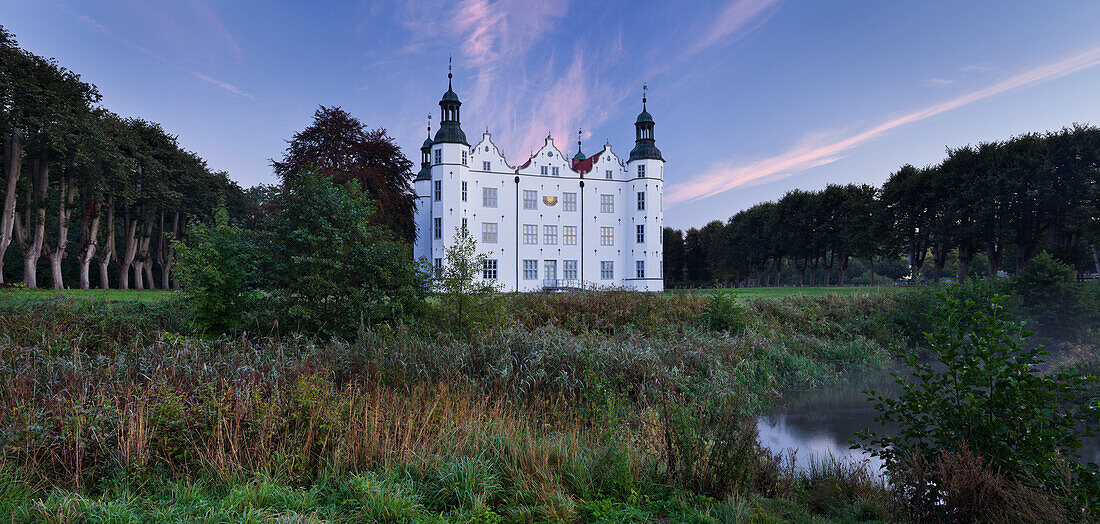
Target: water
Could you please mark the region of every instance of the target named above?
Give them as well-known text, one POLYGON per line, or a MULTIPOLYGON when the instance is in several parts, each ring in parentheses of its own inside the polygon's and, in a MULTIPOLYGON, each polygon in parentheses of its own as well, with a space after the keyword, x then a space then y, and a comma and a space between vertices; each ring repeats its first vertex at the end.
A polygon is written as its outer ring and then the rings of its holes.
MULTIPOLYGON (((872 470, 881 473, 882 462, 861 449, 850 450, 850 441, 857 438, 856 433, 867 428, 895 435, 897 427, 882 427, 874 420, 877 413, 862 391, 869 388, 891 397, 901 391, 887 371, 874 371, 863 374, 843 385, 826 390, 789 393, 775 410, 757 420, 760 442, 774 453, 796 450, 796 466, 805 471, 812 459, 820 459, 829 455, 843 461, 865 461, 872 470)), ((1100 463, 1100 437, 1092 437, 1083 442, 1080 456, 1088 462, 1100 463)))

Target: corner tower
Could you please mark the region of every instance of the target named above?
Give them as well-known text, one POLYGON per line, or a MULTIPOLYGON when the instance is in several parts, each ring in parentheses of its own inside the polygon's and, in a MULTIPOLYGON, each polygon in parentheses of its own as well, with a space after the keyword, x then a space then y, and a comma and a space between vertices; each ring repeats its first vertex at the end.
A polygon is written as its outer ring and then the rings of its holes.
POLYGON ((460 110, 461 102, 451 86, 453 77, 449 65, 448 88, 439 102, 441 119, 439 128, 431 142, 429 199, 431 204, 431 218, 429 222, 430 253, 429 258, 437 267, 442 261, 446 247, 452 243, 457 228, 461 226, 465 213, 461 187, 469 181, 470 146, 460 124, 460 110))
POLYGON ((626 163, 629 192, 627 198, 630 227, 628 232, 629 258, 625 280, 627 287, 641 291, 663 291, 663 168, 665 162, 660 151, 656 146, 653 133, 654 120, 647 110, 647 87, 643 86, 643 107, 635 122, 636 142, 626 163))
POLYGON ((421 147, 421 167, 414 180, 414 191, 416 196, 414 221, 417 229, 417 236, 414 245, 414 259, 431 259, 431 163, 430 159, 432 146, 430 115, 428 117, 427 136, 421 147))

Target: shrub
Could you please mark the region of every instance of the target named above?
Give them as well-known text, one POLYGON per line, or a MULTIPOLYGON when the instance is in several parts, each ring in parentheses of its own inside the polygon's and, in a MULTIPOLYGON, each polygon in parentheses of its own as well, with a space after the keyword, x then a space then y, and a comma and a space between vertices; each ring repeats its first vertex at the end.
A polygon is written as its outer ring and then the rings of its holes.
POLYGON ((452 330, 464 336, 468 336, 472 330, 482 328, 500 320, 501 312, 496 295, 501 286, 496 281, 482 279, 482 267, 488 255, 477 253, 474 239, 465 228, 459 228, 453 244, 446 249, 443 266, 435 271, 434 286, 439 295, 441 308, 446 318, 445 324, 452 330))
MULTIPOLYGON (((1029 347, 1026 343, 1029 334, 1018 324, 1008 320, 997 296, 988 306, 978 306, 972 301, 962 301, 951 293, 940 294, 941 305, 932 314, 934 329, 927 337, 932 362, 919 361, 914 354, 907 359, 912 375, 893 374, 902 393, 894 400, 872 391, 867 392, 879 412, 878 423, 898 425, 897 436, 866 431, 861 433, 871 453, 884 458, 890 475, 903 479, 905 464, 915 456, 930 464, 940 453, 956 451, 961 442, 970 443, 990 466, 1015 482, 1033 479, 1041 485, 1055 485, 1069 455, 1079 449, 1081 437, 1088 434, 1085 425, 1095 423, 1093 409, 1070 403, 1090 379, 1071 370, 1045 375, 1038 368, 1048 353, 1042 346, 1029 347)), ((930 486, 932 500, 941 500, 946 479, 934 479, 930 486)), ((1080 480, 1088 480, 1084 469, 1080 480)))
POLYGON ((177 273, 194 324, 201 332, 222 333, 233 331, 240 326, 246 313, 253 307, 255 300, 255 280, 257 257, 254 244, 245 231, 230 223, 225 206, 221 204, 215 212, 215 221, 212 226, 197 222, 189 232, 190 239, 187 243, 176 241, 175 246, 179 260, 177 273))
POLYGON ((272 207, 276 210, 266 221, 268 247, 265 271, 280 316, 292 326, 309 332, 351 338, 362 323, 371 324, 408 318, 421 310, 426 289, 426 279, 414 262, 409 245, 393 239, 384 229, 369 222, 373 209, 367 196, 354 181, 344 186, 336 186, 328 179, 311 172, 287 182, 272 200, 272 207))
POLYGON ((702 319, 703 324, 714 330, 728 332, 735 335, 745 330, 747 325, 748 312, 746 308, 739 303, 731 293, 717 292, 712 294, 702 319))
POLYGON ((1075 282, 1076 272, 1072 267, 1061 262, 1044 251, 1034 257, 1011 281, 1010 290, 1020 298, 1023 315, 1038 324, 1038 333, 1046 337, 1068 340, 1086 337, 1100 321, 1100 309, 1097 308, 1089 288, 1075 282))

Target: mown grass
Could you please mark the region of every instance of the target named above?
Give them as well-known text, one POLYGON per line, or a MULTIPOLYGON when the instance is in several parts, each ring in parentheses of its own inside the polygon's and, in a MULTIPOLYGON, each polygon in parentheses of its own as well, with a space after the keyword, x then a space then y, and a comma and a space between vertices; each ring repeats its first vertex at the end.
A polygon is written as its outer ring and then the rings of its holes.
POLYGON ((109 290, 95 289, 86 290, 72 289, 60 290, 46 289, 0 288, 0 304, 22 303, 29 301, 37 301, 64 298, 97 302, 104 301, 117 301, 150 303, 163 301, 172 297, 175 292, 167 290, 121 290, 113 289, 109 290))
POLYGON ((0 304, 0 513, 15 521, 118 520, 469 522, 728 522, 734 519, 871 521, 889 516, 889 500, 880 482, 843 466, 824 468, 814 477, 758 446, 753 418, 779 390, 827 385, 856 370, 885 365, 892 358, 887 348, 902 341, 888 313, 897 303, 888 295, 829 296, 722 302, 708 296, 614 293, 504 296, 506 319, 467 338, 454 338, 440 325, 364 327, 355 341, 320 340, 292 335, 203 338, 191 336, 177 302, 140 303, 64 299, 0 304))
POLYGON ((830 295, 877 294, 885 294, 903 292, 912 288, 887 286, 870 287, 864 286, 833 286, 827 287, 819 286, 805 287, 762 287, 728 288, 674 289, 668 289, 664 293, 673 294, 728 294, 732 296, 745 299, 762 298, 782 298, 794 296, 801 296, 812 297, 830 295))

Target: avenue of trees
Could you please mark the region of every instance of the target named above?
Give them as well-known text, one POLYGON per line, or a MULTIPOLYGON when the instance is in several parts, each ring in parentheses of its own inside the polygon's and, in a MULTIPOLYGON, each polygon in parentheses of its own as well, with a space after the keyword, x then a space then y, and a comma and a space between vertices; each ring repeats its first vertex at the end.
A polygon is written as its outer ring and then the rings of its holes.
POLYGON ((25 287, 38 287, 47 269, 52 288, 91 287, 94 265, 98 288, 173 288, 175 253, 170 240, 184 237, 190 221, 211 215, 211 202, 221 198, 238 205, 246 194, 222 172, 212 172, 203 159, 181 147, 159 124, 138 118, 121 117, 97 105, 101 98, 97 88, 51 59, 41 57, 20 48, 13 35, 0 26, 0 133, 3 142, 0 214, 0 283, 21 281, 25 287))
POLYGON ((792 190, 776 202, 761 203, 735 214, 727 222, 713 221, 700 229, 664 229, 665 281, 670 287, 703 286, 845 285, 851 264, 857 262, 869 275, 869 284, 875 284, 876 264, 896 266, 901 259, 908 262, 908 276, 936 281, 948 276, 964 282, 980 266, 982 276, 996 276, 1000 271, 1018 272, 1042 250, 1080 270, 1100 271, 1096 245, 1100 243, 1100 128, 1079 125, 1056 132, 1024 134, 1008 140, 950 149, 942 163, 919 168, 907 164, 892 174, 880 189, 867 185, 831 185, 820 191, 792 190))

